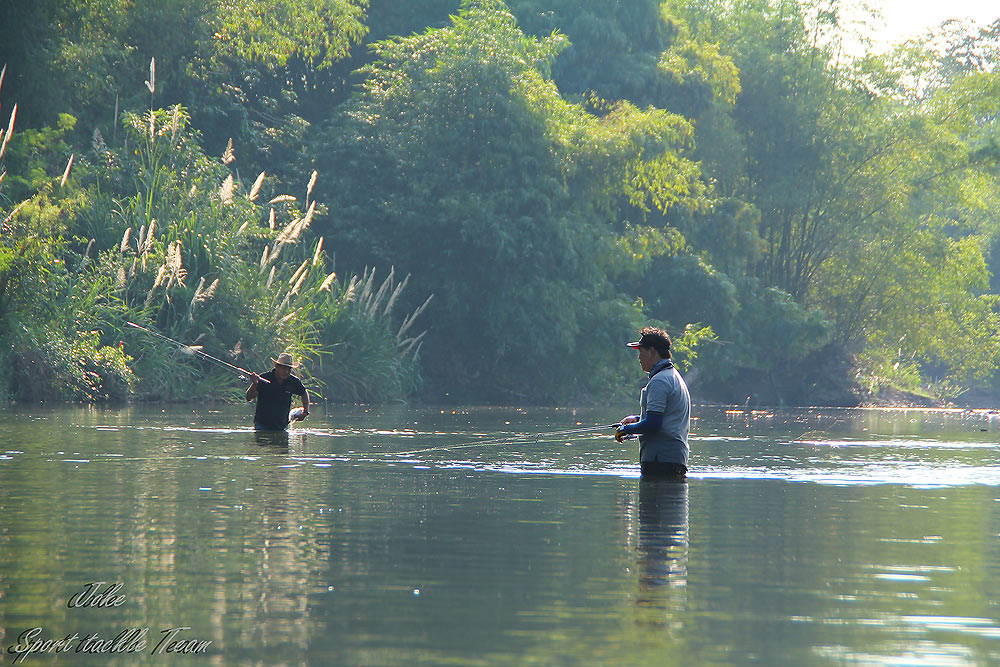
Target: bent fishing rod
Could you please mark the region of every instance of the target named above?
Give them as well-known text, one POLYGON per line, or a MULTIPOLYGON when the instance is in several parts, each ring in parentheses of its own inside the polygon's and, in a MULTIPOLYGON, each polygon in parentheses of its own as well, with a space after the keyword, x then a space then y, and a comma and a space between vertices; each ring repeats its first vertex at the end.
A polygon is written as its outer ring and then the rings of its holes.
MULTIPOLYGON (((160 340, 174 345, 178 347, 182 353, 193 355, 197 355, 221 367, 238 373, 244 376, 252 376, 254 373, 206 353, 197 346, 190 346, 162 334, 149 328, 142 326, 130 321, 126 321, 127 325, 151 335, 160 340)), ((260 381, 270 385, 270 382, 261 376, 260 381)))

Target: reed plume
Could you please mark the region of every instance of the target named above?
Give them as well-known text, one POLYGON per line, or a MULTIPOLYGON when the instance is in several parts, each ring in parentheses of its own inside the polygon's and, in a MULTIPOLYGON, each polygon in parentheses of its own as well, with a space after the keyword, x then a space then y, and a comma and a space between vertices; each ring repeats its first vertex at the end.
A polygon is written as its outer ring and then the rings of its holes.
POLYGON ((17 108, 17 104, 15 104, 12 109, 9 119, 7 130, 3 135, 3 139, 0 142, 0 158, 2 158, 4 154, 12 133, 16 117, 17 108))
POLYGON ((228 165, 235 161, 235 154, 234 149, 233 142, 232 138, 229 138, 226 149, 224 151, 221 160, 224 165, 228 165))
POLYGON ((232 174, 229 174, 224 180, 220 187, 220 198, 224 204, 228 204, 232 203, 234 188, 234 180, 232 174))
POLYGON ((60 188, 64 187, 66 183, 70 173, 74 160, 75 154, 71 154, 61 179, 60 184, 60 188))
POLYGON ((259 192, 266 174, 262 171, 255 180, 250 191, 248 195, 248 201, 254 202, 259 192))
POLYGON ((308 202, 312 191, 318 177, 318 170, 313 170, 309 179, 306 192, 306 202, 308 202))

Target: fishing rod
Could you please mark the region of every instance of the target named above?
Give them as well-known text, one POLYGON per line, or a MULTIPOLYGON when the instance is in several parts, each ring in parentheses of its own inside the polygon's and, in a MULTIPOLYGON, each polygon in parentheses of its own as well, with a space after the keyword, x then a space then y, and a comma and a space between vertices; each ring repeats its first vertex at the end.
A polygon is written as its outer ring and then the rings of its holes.
POLYGON ((434 451, 476 447, 517 442, 537 441, 543 438, 599 431, 618 427, 620 422, 610 424, 541 433, 519 435, 515 434, 505 437, 454 444, 393 453, 394 456, 402 456, 434 451))
MULTIPOLYGON (((126 321, 127 325, 142 331, 153 336, 162 341, 170 343, 178 347, 182 353, 193 355, 197 355, 219 366, 228 370, 234 371, 244 376, 250 376, 255 374, 253 373, 206 353, 198 347, 186 345, 178 341, 153 330, 130 321, 126 321)), ((271 383, 261 376, 259 381, 269 384, 271 383)))

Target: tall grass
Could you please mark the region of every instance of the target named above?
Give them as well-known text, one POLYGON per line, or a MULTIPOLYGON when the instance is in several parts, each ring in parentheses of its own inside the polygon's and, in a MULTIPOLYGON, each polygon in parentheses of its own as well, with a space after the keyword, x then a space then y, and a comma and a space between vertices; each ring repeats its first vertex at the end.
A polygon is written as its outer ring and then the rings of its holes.
MULTIPOLYGON (((290 351, 305 361, 304 372, 316 393, 342 400, 386 400, 405 396, 420 383, 417 361, 421 335, 413 335, 415 312, 400 320, 393 311, 407 281, 397 282, 392 271, 377 285, 374 269, 338 280, 321 239, 311 235, 312 221, 326 209, 311 196, 320 174, 313 171, 306 182, 304 200, 274 190, 276 180, 261 172, 246 186, 237 171, 238 149, 231 140, 219 158, 205 154, 185 108, 154 109, 122 114, 122 131, 109 143, 95 130, 89 151, 75 150, 60 159, 60 171, 24 202, 5 201, 0 180, 0 344, 31 367, 0 388, 0 393, 26 399, 67 398, 86 400, 131 396, 151 400, 240 397, 241 378, 151 340, 123 323, 134 320, 245 368, 262 371, 279 351, 290 351)), ((12 139, 13 114, 0 140, 4 150, 12 139)), ((155 89, 155 69, 151 62, 148 85, 152 99, 155 89)))
MULTIPOLYGON (((330 382, 331 396, 346 400, 384 400, 405 395, 420 384, 415 362, 420 337, 406 336, 373 350, 371 341, 393 335, 394 305, 405 283, 395 284, 392 271, 377 291, 373 289, 374 271, 338 282, 323 247, 323 238, 309 239, 309 227, 324 207, 310 199, 318 174, 310 174, 304 202, 287 193, 261 198, 271 185, 263 172, 246 189, 235 171, 236 151, 231 141, 220 159, 210 159, 200 151, 183 108, 151 111, 149 116, 125 114, 125 141, 134 156, 119 163, 118 182, 132 181, 135 192, 113 201, 106 217, 119 241, 105 246, 92 272, 112 280, 122 319, 145 321, 172 338, 192 343, 250 369, 264 369, 279 351, 289 351, 306 361, 305 372, 322 395, 324 382, 330 382)), ((159 347, 129 331, 120 331, 135 359, 139 395, 148 398, 175 398, 206 389, 222 395, 237 395, 238 377, 204 367, 188 378, 177 370, 196 362, 178 357, 176 351, 159 347), (196 377, 217 375, 216 384, 195 384, 196 377)), ((415 314, 404 320, 406 330, 411 329, 415 314)), ((100 163, 115 165, 114 156, 100 163)))

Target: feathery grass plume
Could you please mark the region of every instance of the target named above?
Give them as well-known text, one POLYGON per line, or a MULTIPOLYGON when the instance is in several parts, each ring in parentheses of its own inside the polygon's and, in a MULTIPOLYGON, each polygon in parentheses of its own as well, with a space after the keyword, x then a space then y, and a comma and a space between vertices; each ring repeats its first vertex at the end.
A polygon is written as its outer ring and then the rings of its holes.
POLYGON ((207 290, 203 294, 204 301, 213 298, 218 287, 220 280, 219 278, 216 278, 209 286, 207 290))
POLYGON ((167 276, 168 272, 167 266, 165 264, 160 266, 152 288, 154 290, 163 284, 164 280, 167 276))
POLYGON ((92 238, 89 242, 85 251, 83 255, 82 262, 82 266, 87 266, 90 261, 90 253, 96 241, 97 240, 92 238))
POLYGON ((143 244, 142 253, 147 254, 151 250, 155 239, 154 235, 156 224, 156 220, 155 218, 150 221, 150 225, 143 244))
POLYGON ((314 215, 315 210, 316 206, 316 202, 314 201, 310 203, 306 213, 302 219, 303 229, 309 225, 314 215))
POLYGON ((128 248, 131 234, 131 227, 127 227, 125 231, 121 240, 120 245, 120 253, 124 254, 128 248))
POLYGON ((356 292, 358 281, 357 275, 353 275, 343 296, 343 301, 345 304, 354 301, 356 297, 356 292))
POLYGON ((282 229, 275 240, 274 246, 268 261, 271 262, 275 261, 285 246, 296 242, 301 234, 308 227, 315 206, 311 206, 305 217, 292 221, 282 229))
POLYGON ((250 202, 254 201, 259 193, 261 187, 266 173, 262 171, 255 180, 249 193, 247 197, 250 202))
POLYGON ((269 255, 269 246, 265 245, 259 264, 260 270, 261 275, 266 267, 268 263, 269 255))
POLYGON ((95 128, 92 138, 92 146, 95 153, 102 154, 107 151, 107 146, 102 134, 98 128, 95 128))
POLYGON ((279 195, 275 197, 268 202, 271 205, 278 203, 296 201, 296 197, 286 194, 284 195, 279 195))
POLYGON ((123 267, 118 267, 115 285, 120 288, 124 286, 126 281, 126 275, 125 271, 123 267))
POLYGON ((223 203, 228 204, 232 203, 234 187, 234 182, 233 175, 229 174, 220 187, 220 197, 223 203))
POLYGON ((144 82, 151 95, 155 93, 155 89, 156 85, 155 76, 156 72, 155 67, 155 57, 152 57, 150 61, 149 70, 149 79, 144 82))
POLYGON ((330 291, 331 286, 336 278, 336 273, 332 271, 325 279, 318 289, 321 291, 330 291))
POLYGON ((17 107, 17 103, 13 107, 10 115, 7 129, 3 136, 2 142, 0 142, 0 158, 2 158, 4 154, 12 133, 16 117, 17 107))
POLYGON ((399 283, 393 291, 383 311, 383 316, 387 316, 394 306, 400 294, 403 292, 407 285, 410 278, 410 274, 408 274, 403 281, 399 283))
POLYGON ((60 184, 60 188, 64 187, 66 183, 70 173, 74 160, 75 154, 71 154, 61 179, 60 184))
POLYGON ((368 307, 368 315, 370 318, 374 316, 380 304, 386 293, 393 283, 394 277, 394 267, 391 267, 388 275, 371 301, 368 307))
POLYGON ((307 185, 306 196, 305 200, 308 202, 312 191, 317 180, 318 174, 318 170, 313 170, 307 185))
POLYGON ((267 279, 266 284, 266 288, 270 289, 275 275, 275 271, 276 267, 272 266, 267 279))
POLYGON ((166 259, 166 263, 171 273, 170 281, 176 281, 178 285, 183 285, 188 272, 183 268, 182 261, 181 242, 179 239, 172 242, 168 248, 166 259))
POLYGON ((357 297, 358 301, 366 305, 371 302, 369 301, 372 291, 375 274, 375 267, 366 267, 360 284, 361 286, 361 290, 357 297))
POLYGON ((134 259, 128 274, 128 279, 134 278, 138 262, 138 257, 134 258, 134 259))
POLYGON ((275 228, 275 211, 272 207, 269 214, 269 228, 272 232, 275 228))
POLYGON ((218 277, 205 289, 205 278, 202 276, 189 305, 189 321, 194 321, 194 309, 196 304, 202 303, 214 297, 215 291, 219 283, 218 277))
POLYGON ((232 138, 229 138, 226 148, 222 155, 221 160, 224 165, 229 165, 236 159, 234 149, 233 142, 232 138))
POLYGON ((237 233, 237 235, 241 235, 247 228, 249 225, 249 220, 245 222, 238 228, 237 233))
POLYGON ((142 253, 143 245, 146 233, 146 229, 145 225, 141 225, 139 233, 135 240, 137 252, 142 253))
POLYGON ((193 314, 194 306, 202 300, 200 299, 202 290, 205 284, 205 280, 204 276, 201 276, 197 285, 195 291, 189 304, 189 312, 188 316, 190 321, 193 321, 193 314))
MULTIPOLYGON (((308 269, 301 274, 298 280, 292 288, 290 294, 298 294, 300 290, 303 283, 308 276, 308 269)), ((307 261, 304 265, 308 265, 307 261)))
POLYGON ((188 193, 188 197, 190 198, 194 198, 197 192, 197 185, 193 183, 188 193))
POLYGON ((289 285, 294 284, 304 272, 309 264, 309 260, 305 260, 300 266, 294 273, 291 277, 289 281, 289 285))
POLYGON ((320 237, 319 241, 318 241, 313 255, 312 262, 313 266, 317 266, 318 264, 324 240, 324 237, 320 237))
POLYGON ((426 330, 415 337, 407 339, 398 344, 397 348, 401 357, 404 357, 414 350, 415 345, 419 350, 419 346, 422 344, 422 340, 426 334, 426 330))
POLYGON ((175 141, 177 133, 179 129, 180 115, 180 104, 176 104, 173 108, 172 118, 171 125, 171 144, 175 141))
POLYGON ((405 318, 396 335, 396 338, 398 342, 403 340, 403 336, 416 320, 424 311, 428 306, 433 298, 434 294, 431 294, 422 305, 405 318))

